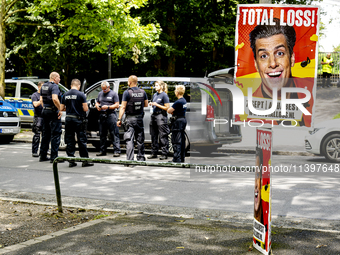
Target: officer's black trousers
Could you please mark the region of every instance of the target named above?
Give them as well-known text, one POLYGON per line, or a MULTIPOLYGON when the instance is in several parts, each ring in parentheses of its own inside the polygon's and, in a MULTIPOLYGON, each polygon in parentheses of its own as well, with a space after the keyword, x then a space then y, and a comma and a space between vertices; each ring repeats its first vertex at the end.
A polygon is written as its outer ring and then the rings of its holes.
POLYGON ((168 155, 169 145, 168 136, 170 132, 170 130, 167 122, 167 116, 161 115, 163 114, 160 114, 156 115, 151 115, 150 128, 150 132, 152 144, 151 143, 152 149, 151 151, 152 155, 157 155, 159 147, 161 148, 162 154, 163 155, 167 156, 168 155))
POLYGON ((43 118, 35 116, 34 115, 33 122, 32 130, 34 134, 32 140, 32 154, 37 154, 39 149, 41 133, 42 133, 43 125, 43 118))
POLYGON ((61 129, 62 124, 60 119, 58 119, 58 113, 55 111, 47 109, 43 109, 42 113, 43 123, 43 131, 41 144, 40 155, 41 158, 46 158, 47 156, 47 152, 49 148, 49 144, 51 141, 51 160, 55 159, 58 155, 58 151, 60 143, 61 129))
POLYGON ((175 120, 171 128, 172 137, 171 138, 173 149, 174 151, 173 162, 180 162, 184 163, 185 159, 185 130, 187 123, 186 119, 184 118, 177 118, 179 119, 175 120))
POLYGON ((99 123, 100 143, 100 151, 104 153, 106 153, 107 148, 106 144, 108 131, 109 131, 111 138, 113 146, 114 153, 121 153, 120 144, 119 132, 119 128, 117 126, 117 116, 115 112, 113 112, 109 114, 100 114, 99 119, 99 123))
POLYGON ((143 117, 141 116, 127 116, 127 130, 124 134, 124 139, 126 142, 126 150, 127 160, 134 160, 134 141, 136 138, 138 154, 137 155, 137 160, 140 161, 145 161, 145 149, 144 142, 145 138, 144 129, 143 117))
POLYGON ((82 120, 74 118, 66 117, 65 122, 65 141, 67 145, 66 152, 69 157, 74 157, 75 155, 75 135, 77 135, 77 139, 79 150, 80 157, 83 157, 88 158, 87 142, 86 131, 84 130, 84 126, 82 120))
POLYGON ((331 73, 323 72, 323 74, 322 87, 331 86, 331 73))

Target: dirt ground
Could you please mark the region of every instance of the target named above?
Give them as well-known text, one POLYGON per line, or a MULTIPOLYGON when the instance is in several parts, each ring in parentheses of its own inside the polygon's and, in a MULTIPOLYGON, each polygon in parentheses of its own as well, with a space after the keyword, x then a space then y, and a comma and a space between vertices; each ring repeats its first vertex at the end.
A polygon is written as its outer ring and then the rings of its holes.
POLYGON ((57 207, 25 203, 0 200, 0 249, 9 246, 19 243, 41 236, 48 234, 67 228, 86 222, 104 217, 113 215, 114 212, 79 209, 63 207, 63 213, 58 213, 57 207))

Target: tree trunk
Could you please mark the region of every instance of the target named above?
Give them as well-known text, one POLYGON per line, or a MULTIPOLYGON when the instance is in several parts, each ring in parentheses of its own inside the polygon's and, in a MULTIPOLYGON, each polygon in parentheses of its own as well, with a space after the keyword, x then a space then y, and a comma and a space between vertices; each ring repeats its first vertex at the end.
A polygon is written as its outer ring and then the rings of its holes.
MULTIPOLYGON (((176 28, 175 19, 174 17, 175 15, 174 5, 172 5, 172 7, 171 11, 168 11, 168 33, 175 48, 175 52, 177 48, 176 28)), ((175 69, 176 53, 174 52, 172 52, 170 56, 170 58, 168 64, 167 72, 170 77, 174 77, 175 75, 175 69)))
POLYGON ((3 21, 5 10, 5 5, 3 0, 1 4, 0 17, 0 96, 4 98, 5 96, 5 55, 6 51, 5 36, 5 25, 3 21))

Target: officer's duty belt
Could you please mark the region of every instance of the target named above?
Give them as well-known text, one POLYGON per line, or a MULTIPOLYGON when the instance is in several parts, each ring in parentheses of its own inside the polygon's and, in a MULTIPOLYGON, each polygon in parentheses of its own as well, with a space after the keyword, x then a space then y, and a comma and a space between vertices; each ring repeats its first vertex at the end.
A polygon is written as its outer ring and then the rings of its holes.
POLYGON ((66 117, 72 118, 80 120, 82 119, 82 117, 74 115, 66 115, 66 117))
POLYGON ((162 114, 160 115, 167 116, 165 115, 161 112, 156 112, 155 114, 155 111, 152 115, 156 116, 162 114))
POLYGON ((55 110, 54 109, 53 107, 43 107, 43 109, 51 110, 55 110))
POLYGON ((143 114, 132 115, 130 114, 125 116, 130 117, 143 117, 143 114))
POLYGON ((108 115, 114 113, 114 111, 110 111, 112 110, 108 111, 100 111, 100 114, 103 114, 108 115))

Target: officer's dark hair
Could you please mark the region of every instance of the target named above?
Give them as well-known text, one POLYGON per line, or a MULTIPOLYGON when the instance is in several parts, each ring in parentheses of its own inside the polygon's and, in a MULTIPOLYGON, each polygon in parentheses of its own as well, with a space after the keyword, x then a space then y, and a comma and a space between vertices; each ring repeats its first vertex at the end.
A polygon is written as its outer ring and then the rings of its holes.
POLYGON ((258 25, 251 31, 249 35, 250 45, 252 49, 254 55, 255 61, 256 59, 256 40, 258 39, 267 38, 276 35, 282 34, 285 36, 289 51, 290 55, 291 56, 292 56, 294 47, 296 42, 296 33, 294 27, 286 25, 282 26, 281 24, 280 26, 280 21, 278 18, 274 18, 275 25, 258 25))
POLYGON ((39 81, 38 83, 38 87, 41 87, 44 83, 44 81, 39 81))

